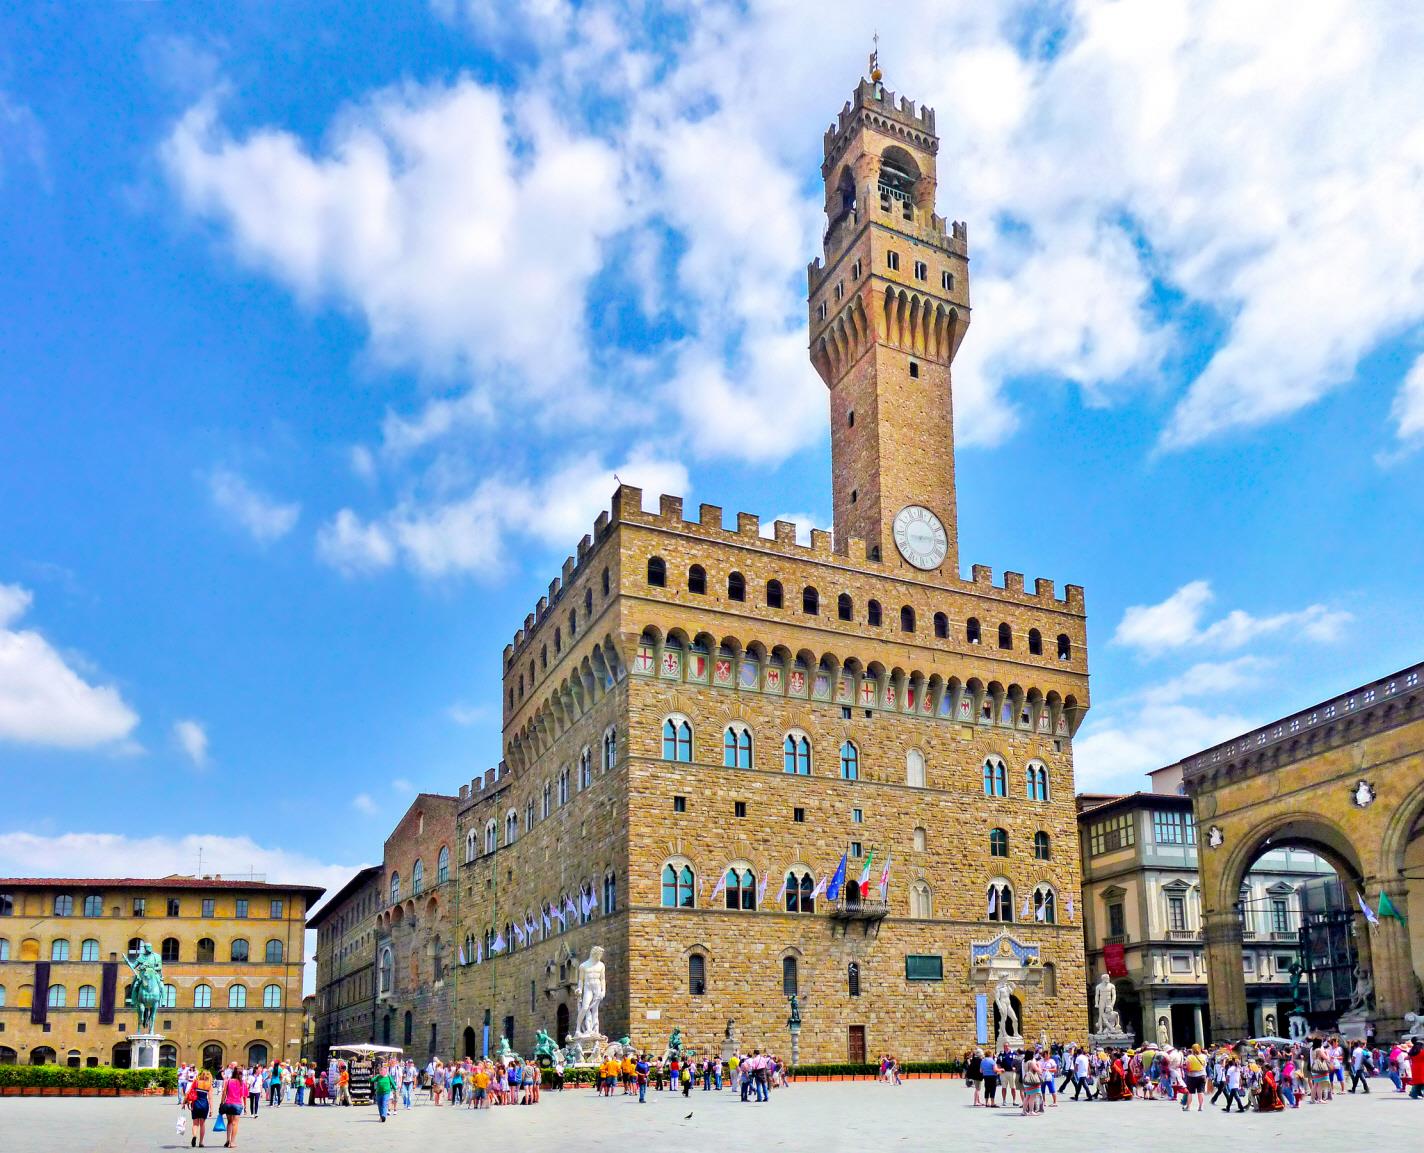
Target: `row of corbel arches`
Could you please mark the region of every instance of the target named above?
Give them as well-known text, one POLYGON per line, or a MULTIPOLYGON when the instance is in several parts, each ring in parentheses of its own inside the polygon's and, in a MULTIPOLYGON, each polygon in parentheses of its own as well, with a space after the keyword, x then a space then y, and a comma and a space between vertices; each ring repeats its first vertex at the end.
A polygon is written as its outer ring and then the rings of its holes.
POLYGON ((835 378, 856 361, 877 338, 913 354, 932 360, 945 360, 951 355, 960 323, 959 311, 933 298, 899 288, 889 287, 884 290, 876 317, 867 311, 862 295, 857 293, 817 340, 815 355, 828 368, 830 377, 835 378))
POLYGON ((647 675, 662 679, 711 683, 711 676, 692 677, 690 657, 701 657, 708 661, 731 660, 731 687, 743 684, 743 665, 754 662, 758 671, 756 690, 760 694, 808 696, 815 674, 826 673, 832 685, 831 703, 886 709, 924 717, 987 724, 1072 736, 1085 712, 1074 694, 973 677, 963 678, 829 653, 818 654, 806 648, 794 653, 788 647, 698 633, 691 636, 677 628, 665 633, 651 625, 642 631, 634 664, 640 664, 646 651, 650 668, 647 675), (842 675, 850 677, 851 701, 837 699, 834 689, 842 675), (770 689, 762 670, 777 669, 779 689, 770 689), (795 693, 791 688, 795 672, 806 678, 807 691, 795 693), (677 655, 671 662, 666 659, 670 651, 677 655), (667 674, 675 666, 676 676, 667 674))
POLYGON ((599 703, 607 693, 627 676, 627 667, 615 639, 608 634, 598 642, 545 698, 510 740, 505 753, 505 760, 511 768, 516 770, 533 763, 556 743, 561 736, 599 703))

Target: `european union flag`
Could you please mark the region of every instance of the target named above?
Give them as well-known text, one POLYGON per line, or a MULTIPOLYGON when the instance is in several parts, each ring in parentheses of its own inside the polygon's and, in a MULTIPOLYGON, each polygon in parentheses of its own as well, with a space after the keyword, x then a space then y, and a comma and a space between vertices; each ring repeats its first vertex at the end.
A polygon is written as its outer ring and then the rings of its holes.
POLYGON ((846 879, 847 861, 846 854, 843 853, 837 868, 828 885, 826 892, 826 896, 829 901, 836 901, 840 895, 846 879))

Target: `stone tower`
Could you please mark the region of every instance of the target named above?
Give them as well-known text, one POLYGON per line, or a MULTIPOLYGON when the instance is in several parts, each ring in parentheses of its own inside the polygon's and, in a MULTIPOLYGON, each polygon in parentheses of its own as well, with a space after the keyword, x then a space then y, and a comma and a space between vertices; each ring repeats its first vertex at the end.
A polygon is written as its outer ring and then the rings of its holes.
POLYGON ((963 223, 949 224, 935 213, 937 139, 934 112, 886 90, 872 59, 871 80, 863 80, 824 137, 823 175, 827 221, 822 258, 808 267, 811 359, 830 391, 835 541, 839 552, 852 537, 864 540, 870 557, 902 568, 959 575, 950 368, 969 321, 967 239, 963 223))

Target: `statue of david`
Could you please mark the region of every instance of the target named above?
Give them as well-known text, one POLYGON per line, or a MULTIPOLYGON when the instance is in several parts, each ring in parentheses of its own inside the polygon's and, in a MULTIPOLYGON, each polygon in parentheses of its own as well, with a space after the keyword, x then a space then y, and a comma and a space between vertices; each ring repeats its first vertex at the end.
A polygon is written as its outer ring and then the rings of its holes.
POLYGON ((600 1035, 599 1020, 599 1007, 605 995, 605 966, 602 960, 604 949, 596 945, 591 948, 589 957, 579 965, 576 991, 578 998, 575 1037, 590 1037, 600 1035))

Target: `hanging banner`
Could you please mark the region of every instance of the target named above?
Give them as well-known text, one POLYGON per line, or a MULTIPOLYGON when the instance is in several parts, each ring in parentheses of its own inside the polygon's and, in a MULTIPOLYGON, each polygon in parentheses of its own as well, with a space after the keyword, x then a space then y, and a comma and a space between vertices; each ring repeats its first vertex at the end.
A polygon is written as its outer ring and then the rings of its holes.
POLYGON ((989 1043, 987 1016, 987 995, 979 992, 975 997, 975 1012, 976 1044, 984 1045, 989 1043))
POLYGON ((1109 976, 1115 979, 1128 976, 1125 960, 1125 953, 1124 946, 1120 943, 1104 945, 1104 961, 1109 976))

